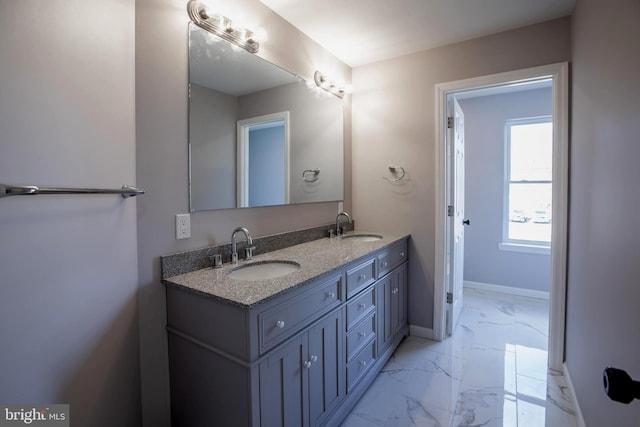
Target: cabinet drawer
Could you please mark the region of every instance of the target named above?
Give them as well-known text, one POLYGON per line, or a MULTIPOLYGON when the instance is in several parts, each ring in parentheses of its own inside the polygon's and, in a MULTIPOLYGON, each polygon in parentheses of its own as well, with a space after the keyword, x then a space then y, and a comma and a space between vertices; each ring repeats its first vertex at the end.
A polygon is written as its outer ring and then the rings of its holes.
POLYGON ((347 304, 346 314, 347 326, 347 330, 349 330, 373 309, 375 308, 375 287, 358 296, 347 304))
POLYGON ((363 346, 375 336, 376 322, 375 313, 371 313, 371 315, 349 332, 346 337, 347 355, 347 362, 349 362, 363 346))
POLYGON ((341 304, 341 298, 342 276, 336 276, 316 287, 312 291, 285 301, 258 315, 260 353, 263 353, 286 339, 309 323, 341 304))
POLYGON ((359 380, 368 371, 375 361, 375 339, 370 344, 363 348, 347 366, 347 393, 349 393, 359 380))
POLYGON ((371 259, 354 268, 347 271, 347 300, 353 296, 375 281, 375 259, 371 259))
POLYGON ((383 276, 393 269, 407 260, 407 252, 406 241, 402 241, 402 242, 392 247, 388 250, 378 255, 378 278, 383 276))

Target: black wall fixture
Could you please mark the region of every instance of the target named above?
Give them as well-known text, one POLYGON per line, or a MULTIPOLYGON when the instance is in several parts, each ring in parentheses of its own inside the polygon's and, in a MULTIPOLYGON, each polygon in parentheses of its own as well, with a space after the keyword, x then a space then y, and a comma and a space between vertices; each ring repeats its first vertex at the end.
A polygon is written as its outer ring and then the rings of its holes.
POLYGON ((632 402, 635 399, 640 399, 640 381, 635 381, 623 370, 611 367, 607 367, 604 371, 603 378, 605 392, 609 398, 615 401, 628 404, 632 402))

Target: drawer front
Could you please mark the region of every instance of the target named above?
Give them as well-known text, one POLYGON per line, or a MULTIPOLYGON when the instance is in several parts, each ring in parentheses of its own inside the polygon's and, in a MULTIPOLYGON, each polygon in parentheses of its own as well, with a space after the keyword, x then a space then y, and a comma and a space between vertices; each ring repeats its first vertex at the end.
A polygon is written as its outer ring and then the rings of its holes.
POLYGON ((375 281, 375 259, 372 259, 354 268, 347 271, 347 300, 362 290, 375 281))
POLYGON ((347 362, 350 362, 360 349, 375 336, 376 324, 376 320, 375 313, 372 313, 369 317, 359 324, 346 335, 347 357, 347 362))
POLYGON ((403 241, 399 244, 395 245, 388 250, 378 255, 378 278, 383 276, 393 269, 407 260, 407 250, 406 241, 403 241))
POLYGON ((258 315, 260 354, 265 352, 286 339, 302 328, 308 323, 318 318, 341 304, 341 298, 342 276, 336 276, 318 286, 312 291, 285 301, 258 315))
POLYGON ((361 350, 347 366, 347 392, 350 392, 352 388, 356 385, 360 378, 366 374, 375 361, 375 339, 368 345, 361 350))
POLYGON ((373 288, 356 297, 347 304, 346 316, 347 322, 347 330, 349 330, 372 310, 375 309, 375 288, 373 288))

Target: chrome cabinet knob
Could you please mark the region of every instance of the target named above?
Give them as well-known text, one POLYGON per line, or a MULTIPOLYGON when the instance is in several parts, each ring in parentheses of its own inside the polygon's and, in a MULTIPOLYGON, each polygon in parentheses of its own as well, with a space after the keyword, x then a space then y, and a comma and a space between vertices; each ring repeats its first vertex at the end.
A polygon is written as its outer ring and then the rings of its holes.
POLYGON ((358 335, 360 336, 358 337, 366 337, 367 335, 368 334, 364 332, 360 332, 358 335))
POLYGON ((328 292, 327 291, 326 296, 332 299, 335 298, 336 294, 333 292, 328 292))
POLYGON ((388 262, 386 261, 383 262, 383 267, 387 267, 388 266, 388 262))
POLYGON ((310 362, 312 361, 304 361, 303 366, 308 369, 310 368, 312 363, 310 362))
POLYGON ((360 303, 358 307, 362 309, 366 308, 367 305, 363 303, 360 303))
POLYGON ((359 365, 363 367, 365 367, 367 365, 367 361, 363 360, 361 360, 360 362, 359 360, 359 365))
POLYGON ((280 329, 284 328, 285 324, 286 323, 282 320, 278 320, 276 323, 276 327, 280 328, 280 329))
POLYGON ((358 276, 358 281, 361 281, 366 279, 366 275, 364 274, 362 274, 358 276))
POLYGON ((405 255, 405 252, 401 252, 400 255, 402 257, 406 256, 405 255))
POLYGON ((311 355, 310 359, 313 363, 317 362, 318 358, 317 355, 311 355))

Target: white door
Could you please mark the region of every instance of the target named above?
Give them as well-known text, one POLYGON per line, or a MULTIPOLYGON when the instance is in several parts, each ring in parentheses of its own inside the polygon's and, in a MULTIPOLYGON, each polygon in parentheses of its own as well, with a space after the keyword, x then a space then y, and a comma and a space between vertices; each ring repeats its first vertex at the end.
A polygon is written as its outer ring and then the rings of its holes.
POLYGON ((464 114, 457 100, 452 95, 448 101, 449 117, 453 118, 452 126, 449 130, 448 138, 451 156, 450 206, 453 206, 450 219, 451 234, 451 241, 449 245, 450 269, 447 292, 451 295, 447 297, 448 308, 447 313, 447 335, 451 335, 457 324, 463 305, 463 281, 464 259, 464 180, 465 176, 464 137, 464 114))

